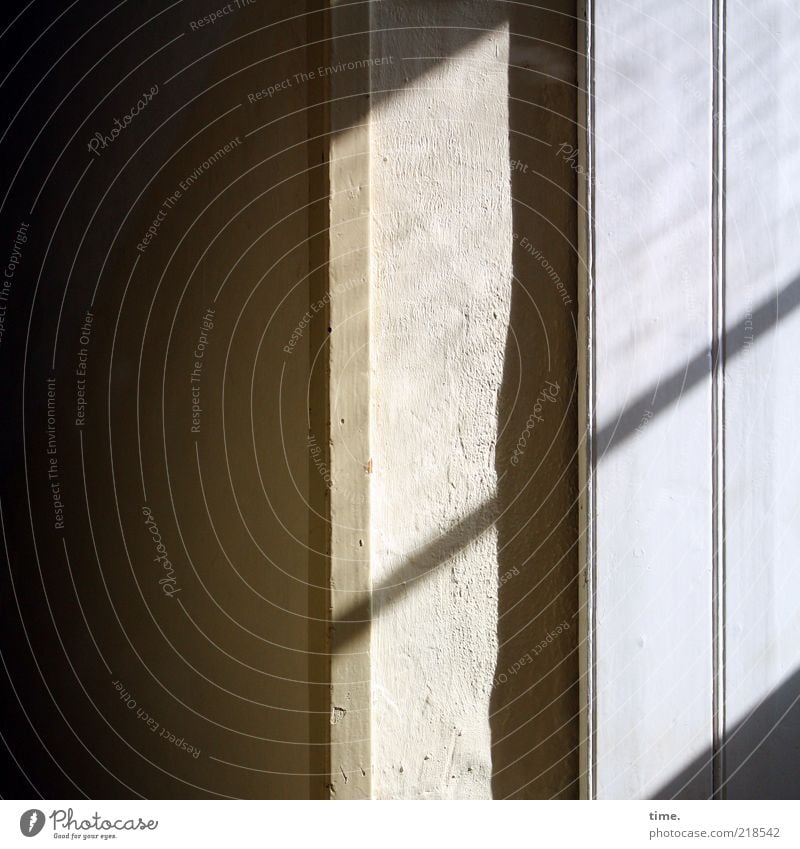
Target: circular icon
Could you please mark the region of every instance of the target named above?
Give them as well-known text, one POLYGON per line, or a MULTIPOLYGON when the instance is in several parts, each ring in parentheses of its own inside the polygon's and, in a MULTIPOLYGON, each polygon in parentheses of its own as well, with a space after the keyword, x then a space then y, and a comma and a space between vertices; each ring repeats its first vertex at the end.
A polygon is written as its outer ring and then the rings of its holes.
POLYGON ((24 812, 20 818, 20 829, 23 835, 30 837, 37 835, 43 829, 45 822, 45 814, 40 810, 34 808, 24 812))

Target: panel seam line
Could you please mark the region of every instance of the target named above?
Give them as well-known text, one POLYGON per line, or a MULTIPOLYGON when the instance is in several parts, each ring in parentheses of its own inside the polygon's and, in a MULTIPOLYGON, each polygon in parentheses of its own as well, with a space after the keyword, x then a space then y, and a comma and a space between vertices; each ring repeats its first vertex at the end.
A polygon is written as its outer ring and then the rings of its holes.
POLYGON ((712 0, 712 175, 711 198, 712 238, 712 332, 711 336, 712 448, 712 706, 712 796, 716 799, 724 798, 725 761, 724 756, 725 726, 725 663, 725 579, 726 575, 725 538, 725 329, 725 155, 726 133, 725 106, 725 82, 726 0, 712 0))

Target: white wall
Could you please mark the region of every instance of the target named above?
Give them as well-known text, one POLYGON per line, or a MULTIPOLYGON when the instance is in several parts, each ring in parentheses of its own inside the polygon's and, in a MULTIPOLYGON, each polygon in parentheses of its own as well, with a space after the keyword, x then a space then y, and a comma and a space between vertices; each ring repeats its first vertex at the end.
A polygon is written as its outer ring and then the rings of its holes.
POLYGON ((800 318, 797 175, 800 134, 794 106, 800 93, 797 13, 781 0, 729 1, 718 100, 712 94, 714 4, 692 0, 633 6, 600 0, 595 7, 596 81, 596 387, 598 450, 596 476, 596 694, 597 794, 602 798, 680 797, 797 798, 800 681, 800 607, 795 590, 798 537, 797 379, 796 352, 800 318), (715 114, 726 126, 716 151, 725 161, 726 185, 712 196, 715 174, 712 135, 715 114), (719 369, 711 366, 712 332, 718 326, 722 352, 719 369), (716 568, 713 554, 715 529, 719 542, 716 568))
MULTIPOLYGON (((602 798, 649 797, 671 776, 710 748, 712 727, 711 582, 711 275, 711 41, 710 4, 704 0, 680 0, 648 6, 601 0, 596 5, 596 149, 596 359, 597 468, 596 473, 596 690, 597 794, 602 798)), ((690 793, 705 795, 712 789, 709 764, 694 779, 690 793)))
POLYGON ((800 126, 796 106, 800 92, 800 24, 793 4, 773 0, 730 3, 728 15, 728 90, 727 267, 726 314, 728 341, 725 388, 726 409, 727 639, 726 793, 731 798, 751 798, 755 791, 772 798, 797 798, 800 788, 800 712, 796 703, 800 694, 800 600, 796 591, 800 525, 798 521, 800 466, 797 449, 798 377, 797 342, 800 337, 799 291, 800 259, 800 204, 796 189, 800 168, 800 126))

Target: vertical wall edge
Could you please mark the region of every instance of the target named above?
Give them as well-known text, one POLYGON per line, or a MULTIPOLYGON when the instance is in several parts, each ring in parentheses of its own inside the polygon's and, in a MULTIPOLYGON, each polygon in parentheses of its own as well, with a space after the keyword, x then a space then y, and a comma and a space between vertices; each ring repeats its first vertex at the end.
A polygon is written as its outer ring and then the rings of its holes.
POLYGON ((578 112, 577 116, 579 160, 578 199, 579 276, 578 285, 579 331, 578 339, 579 433, 579 555, 580 559, 579 604, 580 723, 579 750, 580 777, 579 786, 581 799, 596 798, 595 685, 595 611, 594 454, 594 335, 593 212, 594 190, 593 121, 594 93, 593 0, 584 0, 578 6, 578 112))
MULTIPOLYGON (((368 61, 359 66, 329 75, 330 155, 329 342, 330 384, 330 519, 331 523, 330 560, 330 797, 338 799, 369 798, 371 794, 371 701, 370 628, 371 606, 369 481, 371 472, 369 429, 369 329, 370 240, 369 223, 369 105, 370 77, 368 61)), ((369 24, 370 4, 366 2, 344 6, 330 3, 330 66, 367 60, 370 54, 369 24)))

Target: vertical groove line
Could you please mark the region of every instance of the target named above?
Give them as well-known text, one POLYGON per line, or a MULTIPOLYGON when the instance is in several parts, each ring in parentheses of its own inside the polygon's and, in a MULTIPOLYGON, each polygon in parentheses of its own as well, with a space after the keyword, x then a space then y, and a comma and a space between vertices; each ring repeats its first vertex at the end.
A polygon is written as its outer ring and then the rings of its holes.
POLYGON ((724 439, 725 317, 725 76, 726 0, 712 0, 712 42, 713 64, 712 107, 712 183, 711 189, 712 245, 712 551, 712 666, 713 682, 712 777, 713 799, 724 798, 725 682, 725 449, 724 439))

